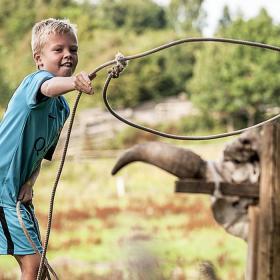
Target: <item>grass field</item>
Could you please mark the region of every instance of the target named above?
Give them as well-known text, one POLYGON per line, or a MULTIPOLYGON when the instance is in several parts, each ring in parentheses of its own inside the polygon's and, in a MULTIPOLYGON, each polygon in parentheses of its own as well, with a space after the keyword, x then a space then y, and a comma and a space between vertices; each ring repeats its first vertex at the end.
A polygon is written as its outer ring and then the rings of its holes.
MULTIPOLYGON (((198 268, 201 262, 210 261, 215 265, 217 273, 220 279, 229 280, 239 280, 244 278, 247 245, 242 241, 225 233, 223 229, 216 224, 211 215, 209 197, 202 195, 174 194, 174 183, 176 178, 155 167, 141 163, 132 164, 119 173, 116 178, 109 175, 115 160, 111 159, 94 159, 80 162, 74 161, 66 163, 58 189, 55 204, 54 218, 48 253, 49 260, 62 279, 146 279, 189 279, 193 280, 198 279, 198 268), (125 188, 125 194, 118 194, 116 187, 116 180, 123 180, 125 188)), ((39 178, 36 184, 34 202, 42 233, 44 236, 50 194, 58 166, 58 162, 44 165, 39 178)), ((10 257, 0 256, 0 279, 17 279, 18 270, 15 261, 10 257)), ((197 151, 205 158, 214 159, 218 157, 223 145, 220 141, 190 146, 197 151)))

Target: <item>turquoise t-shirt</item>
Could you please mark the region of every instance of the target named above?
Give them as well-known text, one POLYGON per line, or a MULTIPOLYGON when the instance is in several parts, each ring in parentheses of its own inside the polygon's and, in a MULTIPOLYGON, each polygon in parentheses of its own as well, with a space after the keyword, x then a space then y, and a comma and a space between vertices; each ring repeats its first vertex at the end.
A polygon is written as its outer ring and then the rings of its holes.
POLYGON ((30 177, 39 165, 43 158, 50 160, 55 148, 62 128, 69 114, 69 108, 64 96, 50 98, 45 96, 40 93, 40 88, 43 82, 54 77, 50 72, 40 70, 27 76, 18 87, 10 101, 4 116, 0 125, 0 206, 6 207, 9 206, 14 207, 16 203, 20 188, 30 177))

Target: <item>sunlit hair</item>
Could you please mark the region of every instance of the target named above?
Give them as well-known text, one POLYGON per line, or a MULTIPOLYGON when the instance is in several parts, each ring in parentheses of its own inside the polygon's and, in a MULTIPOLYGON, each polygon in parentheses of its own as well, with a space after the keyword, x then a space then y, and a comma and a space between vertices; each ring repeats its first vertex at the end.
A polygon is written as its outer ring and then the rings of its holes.
POLYGON ((73 33, 77 40, 77 30, 76 25, 72 24, 68 19, 60 19, 48 18, 50 19, 43 20, 35 24, 32 30, 32 33, 31 46, 33 54, 36 53, 40 52, 46 43, 50 34, 60 34, 73 33))

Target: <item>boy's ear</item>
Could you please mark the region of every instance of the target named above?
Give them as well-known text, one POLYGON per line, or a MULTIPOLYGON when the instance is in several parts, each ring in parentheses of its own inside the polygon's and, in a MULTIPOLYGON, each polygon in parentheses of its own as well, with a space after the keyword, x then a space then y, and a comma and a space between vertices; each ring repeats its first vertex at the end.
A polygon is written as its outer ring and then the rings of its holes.
POLYGON ((43 65, 41 57, 41 54, 38 52, 33 54, 33 58, 35 62, 38 69, 40 69, 43 65))

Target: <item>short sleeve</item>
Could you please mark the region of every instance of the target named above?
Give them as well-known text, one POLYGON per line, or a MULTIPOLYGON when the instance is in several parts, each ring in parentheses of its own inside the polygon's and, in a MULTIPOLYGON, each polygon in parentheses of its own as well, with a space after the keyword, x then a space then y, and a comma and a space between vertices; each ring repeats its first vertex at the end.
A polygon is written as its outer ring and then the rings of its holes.
POLYGON ((45 155, 44 158, 45 159, 49 161, 51 161, 57 145, 58 141, 56 141, 49 149, 45 155))
POLYGON ((51 161, 56 148, 60 137, 61 131, 60 131, 55 140, 46 153, 44 157, 44 159, 51 161))
POLYGON ((50 79, 54 77, 54 75, 47 71, 40 70, 30 75, 29 75, 25 81, 24 90, 26 94, 26 97, 27 105, 31 107, 31 108, 35 107, 40 103, 45 100, 49 98, 45 96, 42 96, 42 94, 40 91, 41 86, 45 81, 50 79))

